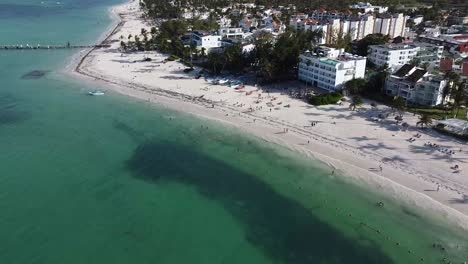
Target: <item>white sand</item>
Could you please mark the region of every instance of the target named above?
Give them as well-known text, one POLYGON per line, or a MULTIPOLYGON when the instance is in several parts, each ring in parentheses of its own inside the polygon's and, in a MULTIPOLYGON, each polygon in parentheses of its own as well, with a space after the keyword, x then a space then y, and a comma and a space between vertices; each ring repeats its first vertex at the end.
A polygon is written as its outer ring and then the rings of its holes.
MULTIPOLYGON (((399 131, 392 114, 384 121, 371 121, 369 117, 391 112, 387 107, 380 105, 374 110, 368 102, 358 111, 352 111, 348 109, 349 104, 315 107, 280 92, 273 92, 273 87, 258 87, 247 86, 241 93, 227 86, 211 85, 202 78, 198 80, 194 78, 195 73, 186 74, 181 71, 186 67, 177 62, 162 63, 167 56, 154 52, 142 52, 123 54, 118 51, 120 44, 119 36, 138 35, 143 27, 149 31, 150 27, 141 17, 137 1, 112 8, 113 15, 119 14, 123 22, 121 26, 108 40, 113 41, 111 48, 93 50, 76 69, 80 74, 74 74, 83 79, 101 82, 116 92, 156 103, 173 109, 216 120, 232 125, 262 138, 319 159, 342 171, 344 175, 351 176, 364 181, 379 189, 408 203, 416 204, 420 207, 430 209, 442 217, 455 222, 468 230, 468 189, 468 147, 466 143, 452 138, 440 135, 431 130, 420 129, 415 127, 419 117, 406 113, 403 118, 410 126, 408 131, 399 131), (457 152, 451 156, 425 145, 427 141, 457 152), (408 140, 419 132, 422 136, 411 144, 408 140), (450 168, 456 164, 462 169, 457 172, 450 168), (144 56, 151 57, 151 62, 142 62, 144 56), (261 91, 269 88, 270 94, 261 91), (311 127, 311 122, 317 122, 316 126, 311 127), (383 172, 378 168, 381 163, 383 167, 383 172), (440 191, 436 191, 437 185, 441 186, 440 191), (269 107, 266 103, 272 103, 274 107, 269 107), (254 91, 249 96, 245 93, 250 91, 254 91), (287 127, 288 133, 282 133, 287 127), (255 111, 248 111, 251 106, 255 111)), ((275 88, 299 88, 304 86, 297 82, 279 85, 275 88)))

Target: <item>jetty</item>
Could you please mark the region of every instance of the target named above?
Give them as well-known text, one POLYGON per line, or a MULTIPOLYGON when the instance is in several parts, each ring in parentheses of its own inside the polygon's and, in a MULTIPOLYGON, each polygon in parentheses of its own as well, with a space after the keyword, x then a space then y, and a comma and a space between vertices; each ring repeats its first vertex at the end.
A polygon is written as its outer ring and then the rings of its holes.
POLYGON ((70 49, 80 49, 107 48, 111 46, 109 44, 87 45, 72 45, 69 43, 65 45, 40 45, 42 44, 32 45, 27 44, 25 45, 21 44, 9 45, 0 45, 0 50, 49 50, 70 49))

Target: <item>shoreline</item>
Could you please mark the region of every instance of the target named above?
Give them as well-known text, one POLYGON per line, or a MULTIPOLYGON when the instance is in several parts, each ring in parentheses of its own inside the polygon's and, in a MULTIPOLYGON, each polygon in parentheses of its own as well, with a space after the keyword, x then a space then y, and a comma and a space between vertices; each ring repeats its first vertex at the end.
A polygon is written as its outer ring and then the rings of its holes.
MULTIPOLYGON (((78 53, 66 69, 66 74, 89 83, 102 85, 117 93, 135 98, 177 111, 219 122, 236 128, 243 132, 248 133, 273 144, 277 144, 322 162, 342 172, 344 176, 360 181, 405 203, 413 204, 421 209, 428 210, 451 222, 455 223, 468 231, 468 209, 466 205, 456 206, 448 201, 464 193, 450 185, 441 192, 431 196, 421 190, 434 187, 434 183, 413 175, 409 179, 401 168, 395 168, 391 166, 385 166, 385 170, 381 174, 369 171, 369 165, 377 166, 378 161, 370 159, 352 146, 343 142, 330 140, 329 135, 317 135, 304 128, 278 118, 271 118, 253 113, 249 113, 225 104, 220 100, 219 102, 167 89, 162 89, 157 86, 138 84, 129 79, 118 79, 97 70, 92 63, 98 55, 99 50, 95 48, 78 53), (278 133, 277 131, 285 128, 289 129, 289 133, 278 133), (215 105, 214 109, 209 106, 215 105)), ((113 23, 108 31, 103 33, 103 41, 107 41, 117 34, 127 22, 124 16, 117 9, 129 6, 136 1, 130 2, 110 8, 113 23)), ((155 77, 155 82, 159 80, 155 77)))

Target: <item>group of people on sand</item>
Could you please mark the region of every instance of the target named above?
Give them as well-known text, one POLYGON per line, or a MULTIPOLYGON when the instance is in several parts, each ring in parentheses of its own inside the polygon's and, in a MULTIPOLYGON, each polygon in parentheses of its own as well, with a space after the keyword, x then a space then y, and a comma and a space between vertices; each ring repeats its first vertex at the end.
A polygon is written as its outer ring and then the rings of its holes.
POLYGON ((420 133, 416 133, 418 134, 414 135, 415 138, 411 137, 412 138, 408 139, 409 143, 410 141, 411 143, 416 141, 415 137, 416 138, 419 138, 417 139, 421 138, 421 134, 420 133))
POLYGON ((450 150, 447 148, 440 148, 440 146, 434 143, 428 142, 424 144, 426 145, 424 146, 428 146, 433 148, 437 148, 438 150, 439 151, 446 154, 451 155, 455 154, 455 152, 456 151, 450 150))

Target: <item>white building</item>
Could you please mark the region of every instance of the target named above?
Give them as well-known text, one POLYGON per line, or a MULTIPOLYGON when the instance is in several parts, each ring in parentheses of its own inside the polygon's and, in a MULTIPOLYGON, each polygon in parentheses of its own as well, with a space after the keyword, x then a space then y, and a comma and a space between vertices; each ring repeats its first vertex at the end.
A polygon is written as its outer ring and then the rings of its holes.
POLYGON ((219 35, 214 35, 208 32, 202 31, 192 31, 191 33, 190 40, 192 44, 196 45, 197 49, 205 49, 208 54, 212 49, 220 48, 222 45, 221 46, 221 41, 222 37, 219 35))
POLYGON ((210 14, 209 12, 201 12, 197 10, 186 9, 182 12, 181 17, 181 18, 188 19, 198 18, 204 20, 208 18, 210 14))
POLYGON ((384 35, 388 35, 391 39, 400 36, 404 36, 407 18, 402 12, 397 14, 385 14, 375 19, 374 29, 374 33, 379 33, 384 35))
POLYGON ((218 30, 218 35, 219 35, 223 38, 225 38, 233 40, 240 40, 244 39, 244 33, 242 28, 221 28, 219 29, 218 30))
POLYGON ((404 64, 410 63, 415 57, 419 60, 421 64, 428 63, 430 67, 438 66, 443 52, 443 46, 439 46, 420 42, 416 42, 409 44, 402 43, 400 44, 378 45, 370 45, 368 51, 368 60, 378 67, 384 66, 385 64, 392 68, 394 68, 404 64))
POLYGON ((422 23, 424 21, 424 17, 422 15, 418 15, 418 16, 413 17, 412 16, 411 21, 413 21, 414 25, 418 25, 422 23))
POLYGON ((443 90, 447 83, 447 82, 443 77, 430 74, 424 69, 415 67, 408 64, 402 66, 387 79, 385 83, 385 90, 386 94, 393 97, 398 96, 402 97, 408 105, 414 105, 435 106, 443 103, 443 90))
POLYGON ((220 17, 217 21, 218 26, 221 28, 230 27, 231 25, 232 20, 228 17, 227 16, 224 16, 220 17))
POLYGON ((351 5, 350 8, 359 10, 360 12, 365 13, 384 13, 388 11, 388 7, 382 6, 374 6, 368 2, 366 3, 362 2, 358 2, 358 3, 351 5))
POLYGON ((437 38, 440 37, 441 33, 440 28, 438 27, 431 28, 429 27, 425 27, 424 30, 424 36, 429 37, 437 38))
POLYGON ((291 17, 290 26, 294 27, 297 30, 322 30, 324 34, 324 41, 319 44, 330 44, 334 38, 332 37, 340 32, 343 35, 350 34, 352 40, 360 40, 368 35, 376 33, 387 35, 392 38, 405 35, 406 18, 402 13, 393 15, 387 14, 383 17, 378 17, 376 18, 374 14, 366 14, 356 17, 342 18, 347 16, 345 13, 341 13, 341 17, 336 13, 330 13, 322 10, 320 11, 316 11, 312 16, 305 18, 301 15, 295 15, 291 17), (326 14, 326 19, 322 18, 326 14))
POLYGON ((339 50, 333 48, 321 47, 315 53, 307 52, 301 55, 300 54, 300 59, 298 75, 298 79, 317 87, 330 91, 334 91, 341 90, 344 84, 348 81, 357 78, 364 78, 366 62, 366 58, 344 52, 344 49, 339 50))

